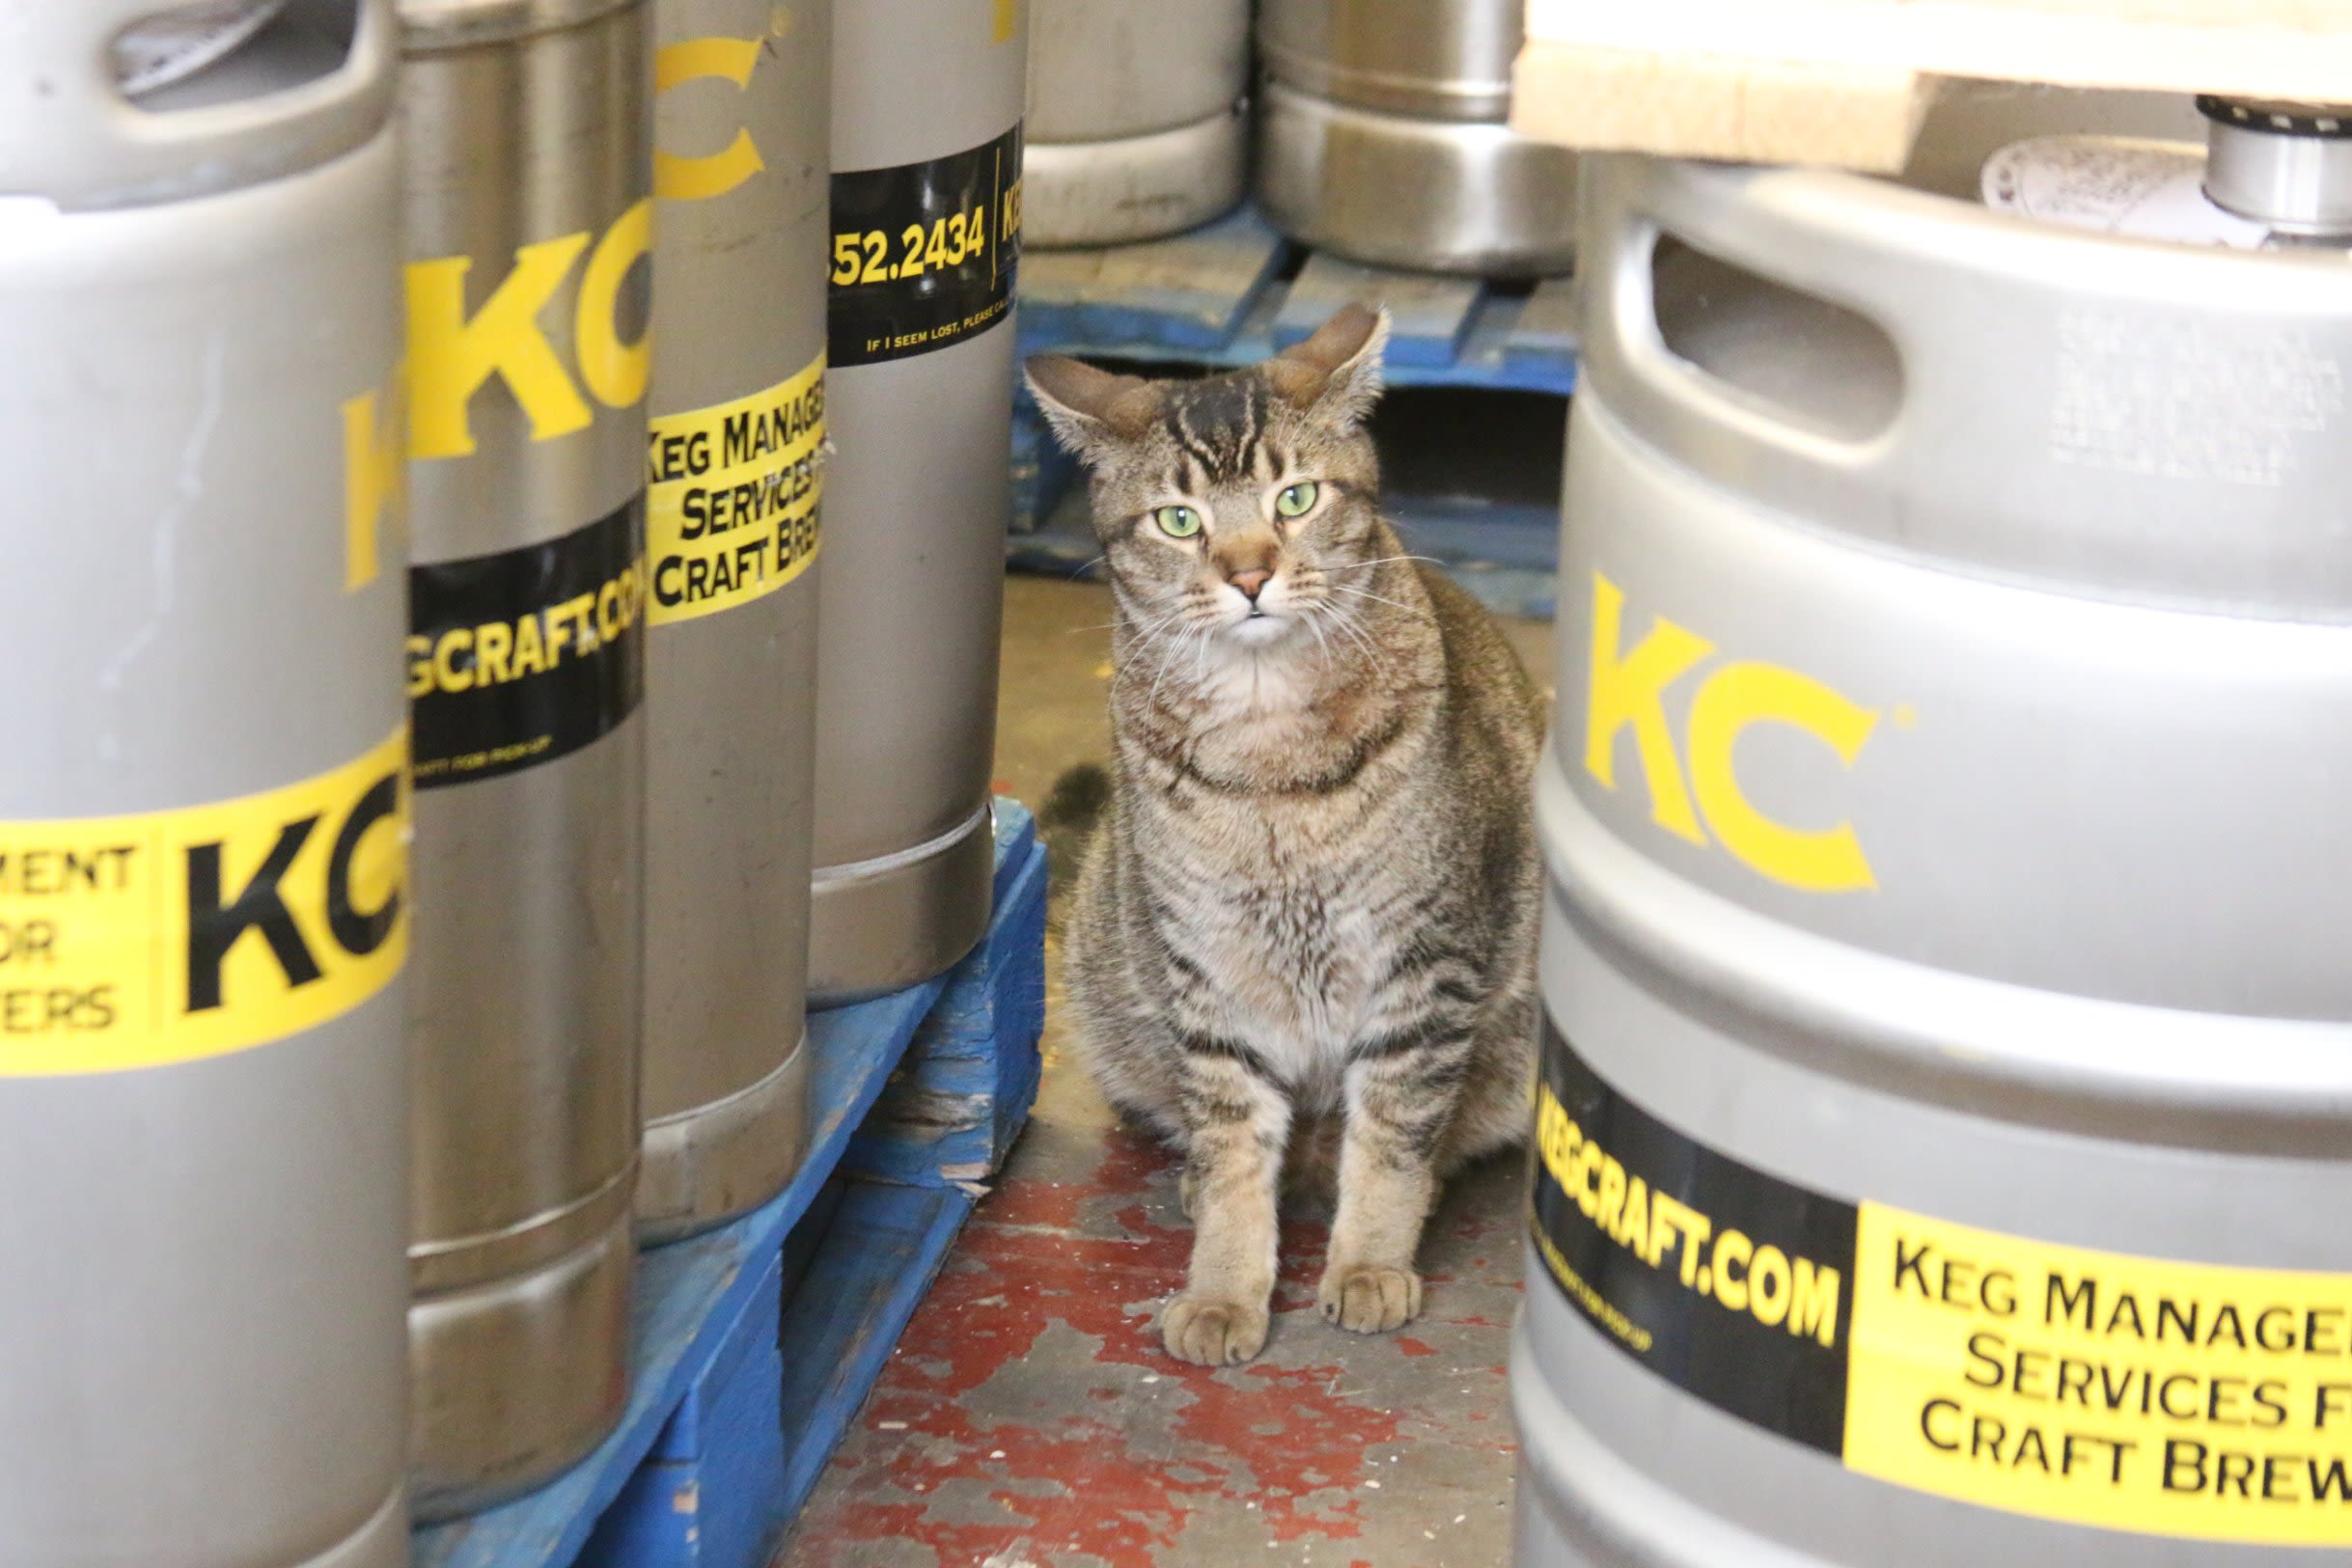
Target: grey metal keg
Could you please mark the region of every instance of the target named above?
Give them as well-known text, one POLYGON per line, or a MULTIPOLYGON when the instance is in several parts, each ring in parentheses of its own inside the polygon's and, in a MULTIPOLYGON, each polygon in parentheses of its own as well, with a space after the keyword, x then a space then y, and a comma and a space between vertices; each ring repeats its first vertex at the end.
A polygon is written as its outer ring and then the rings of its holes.
POLYGON ((2258 252, 2125 238, 2038 223, 1893 180, 1619 157, 1594 161, 1585 226, 1585 364, 1565 482, 1558 723, 1536 786, 1550 882, 1528 1294, 1513 1352, 1521 1567, 1712 1564, 2251 1568, 2352 1546, 2352 1246, 2338 1210, 2352 1169, 2352 821, 2340 807, 2352 738, 2352 443, 2346 439, 2352 278, 2341 252, 2258 252))
POLYGON ((650 623, 645 1137, 637 1202, 640 1235, 653 1241, 690 1233, 763 1202, 789 1181, 807 1148, 809 1059, 804 1040, 813 796, 816 592, 828 224, 829 0, 658 0, 655 54, 659 296, 648 453, 650 623))
POLYGON ((1109 245, 1159 237, 1198 226, 1228 212, 1243 196, 1248 163, 1247 103, 1250 7, 1247 0, 1036 0, 1031 18, 1024 182, 1025 242, 1038 247, 1109 245))
POLYGON ((989 914, 993 842, 989 812, 1013 369, 1011 289, 1021 239, 1024 0, 870 0, 836 12, 834 33, 828 417, 838 454, 826 472, 828 540, 820 590, 816 839, 810 986, 827 1004, 913 984, 949 968, 983 934, 989 914))
POLYGON ((409 942, 404 710, 394 662, 403 614, 397 513, 398 160, 390 125, 396 43, 389 7, 298 1, 200 59, 144 33, 119 79, 108 44, 156 9, 152 0, 64 0, 0 14, 0 462, 8 476, 0 729, 0 1559, 36 1568, 392 1568, 406 1563, 403 966, 409 942))
POLYGON ((1577 154, 1520 136, 1507 127, 1511 68, 1521 42, 1522 0, 1263 0, 1257 34, 1262 61, 1258 197, 1271 221, 1295 238, 1371 263, 1494 276, 1557 274, 1569 270, 1575 254, 1577 154))
POLYGON ((650 197, 649 11, 611 0, 403 0, 411 502, 414 538, 407 665, 414 724, 418 918, 412 996, 414 1483, 418 1512, 429 1517, 472 1510, 547 1480, 596 1443, 623 1410, 640 1108, 646 573, 644 517, 650 197))

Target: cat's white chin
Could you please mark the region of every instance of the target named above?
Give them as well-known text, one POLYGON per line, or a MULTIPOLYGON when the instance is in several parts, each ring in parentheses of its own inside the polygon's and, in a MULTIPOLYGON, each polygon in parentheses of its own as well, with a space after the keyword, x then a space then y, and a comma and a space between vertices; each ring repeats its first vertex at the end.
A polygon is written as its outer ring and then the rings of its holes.
POLYGON ((1294 628, 1288 617, 1261 614, 1242 619, 1227 626, 1226 635, 1245 646, 1258 647, 1267 646, 1287 636, 1294 628))

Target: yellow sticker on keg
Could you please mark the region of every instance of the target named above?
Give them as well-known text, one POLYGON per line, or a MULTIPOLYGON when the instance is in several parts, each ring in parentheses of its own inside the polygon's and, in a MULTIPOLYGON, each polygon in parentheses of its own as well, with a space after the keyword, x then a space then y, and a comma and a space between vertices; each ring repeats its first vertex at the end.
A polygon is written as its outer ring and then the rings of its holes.
POLYGON ((1897 1484, 2012 1512, 2159 1536, 2283 1545, 2352 1545, 2352 1278, 2157 1260, 2027 1240, 1861 1204, 1844 1450, 1847 1467, 1897 1484))
POLYGON ((262 1046, 340 1016, 378 994, 400 971, 408 946, 406 724, 354 761, 296 784, 237 799, 157 813, 42 821, 0 821, 0 1077, 76 1075, 166 1065, 262 1046))
POLYGON ((1546 1018, 1530 1220, 1538 1254, 1564 1300, 1624 1354, 1713 1407, 1893 1485, 2010 1513, 2157 1537, 2285 1546, 2352 1546, 2352 1277, 2163 1260, 2031 1240, 1813 1192, 1712 1150, 1653 1116, 1602 1081, 1546 1018))
POLYGON ((819 542, 825 358, 821 352, 806 368, 776 385, 733 401, 651 421, 649 442, 648 538, 651 591, 650 623, 657 626, 736 608, 781 589, 802 573, 816 556, 819 542))

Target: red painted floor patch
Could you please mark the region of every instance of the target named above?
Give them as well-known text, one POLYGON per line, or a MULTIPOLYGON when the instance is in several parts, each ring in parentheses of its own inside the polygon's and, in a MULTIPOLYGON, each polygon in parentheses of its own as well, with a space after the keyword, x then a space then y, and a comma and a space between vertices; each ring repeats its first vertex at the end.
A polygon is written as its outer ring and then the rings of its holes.
POLYGON ((1271 1562, 1370 1568, 1467 1568, 1507 1559, 1512 1450, 1502 1372, 1518 1287, 1520 1166, 1508 1161, 1461 1179, 1427 1230, 1425 1315, 1401 1335, 1354 1336, 1322 1322, 1314 1303, 1325 1230, 1310 1218, 1287 1221, 1272 1337, 1257 1362, 1213 1371, 1177 1363, 1161 1350, 1155 1315, 1181 1280, 1191 1232, 1176 1202, 1174 1163, 1159 1145, 1114 1125, 1076 1067, 1062 1058, 1058 1021, 1049 1022, 1047 1086, 1038 1114, 999 1189, 983 1201, 779 1560, 779 1568, 1146 1568, 1271 1562))

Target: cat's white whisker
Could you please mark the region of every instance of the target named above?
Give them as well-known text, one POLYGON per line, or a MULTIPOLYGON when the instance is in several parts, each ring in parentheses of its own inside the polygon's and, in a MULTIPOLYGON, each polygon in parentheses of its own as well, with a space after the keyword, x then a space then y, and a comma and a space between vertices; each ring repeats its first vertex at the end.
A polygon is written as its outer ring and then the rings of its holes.
POLYGON ((1365 591, 1337 584, 1328 585, 1332 591, 1346 593, 1391 606, 1418 617, 1426 617, 1425 612, 1397 600, 1365 591))
MULTIPOLYGON (((1148 646, 1152 636, 1183 617, 1188 607, 1180 607, 1175 611, 1154 621, 1141 633, 1137 634, 1143 640, 1135 650, 1139 653, 1148 646)), ((1114 629, 1120 622, 1114 621, 1108 625, 1114 629)))
POLYGON ((1435 558, 1413 554, 1400 554, 1354 563, 1327 564, 1318 568, 1324 571, 1332 571, 1363 569, 1397 562, 1422 562, 1433 564, 1444 564, 1435 558))
POLYGON ((1162 654, 1154 680, 1146 701, 1147 707, 1156 705, 1159 690, 1175 661, 1176 656, 1183 651, 1186 636, 1196 636, 1204 643, 1209 627, 1204 623, 1196 623, 1187 627, 1162 654))
POLYGON ((1340 612, 1341 623, 1352 630, 1366 647, 1367 656, 1376 670, 1386 673, 1394 669, 1388 650, 1371 635, 1370 625, 1348 606, 1334 606, 1340 612))
POLYGON ((1133 673, 1143 655, 1151 649, 1153 639, 1141 642, 1124 656, 1115 662, 1115 682, 1133 673))
POLYGON ((1387 662, 1353 616, 1349 614, 1346 607, 1336 601, 1324 600, 1321 607, 1331 619, 1335 627, 1347 637, 1376 669, 1386 669, 1387 662))
POLYGON ((1302 618, 1316 640, 1327 670, 1331 663, 1331 648, 1319 622, 1319 619, 1314 613, 1314 603, 1311 601, 1302 605, 1302 618))
MULTIPOLYGON (((1147 703, 1155 702, 1160 684, 1164 679, 1176 654, 1181 651, 1185 637, 1192 628, 1176 626, 1184 614, 1180 611, 1158 623, 1158 637, 1167 639, 1170 628, 1175 628, 1174 637, 1161 648, 1155 669, 1156 674, 1147 703)), ((1148 650, 1149 643, 1142 644, 1120 662, 1114 676, 1114 691, 1121 681, 1131 675, 1141 678, 1140 659, 1142 654, 1148 650)))
MULTIPOLYGON (((1073 632, 1095 631, 1110 629, 1115 630, 1122 624, 1131 624, 1142 618, 1131 608, 1123 602, 1115 598, 1115 603, 1118 613, 1112 621, 1093 624, 1078 628, 1073 628, 1073 632)), ((1165 624, 1167 620, 1174 619, 1172 614, 1150 623, 1154 626, 1165 624)))

